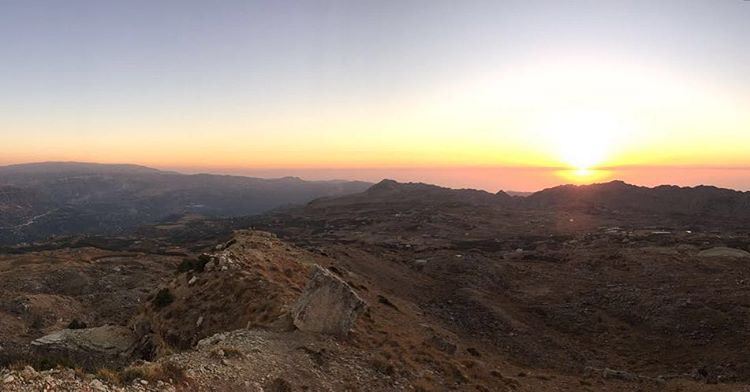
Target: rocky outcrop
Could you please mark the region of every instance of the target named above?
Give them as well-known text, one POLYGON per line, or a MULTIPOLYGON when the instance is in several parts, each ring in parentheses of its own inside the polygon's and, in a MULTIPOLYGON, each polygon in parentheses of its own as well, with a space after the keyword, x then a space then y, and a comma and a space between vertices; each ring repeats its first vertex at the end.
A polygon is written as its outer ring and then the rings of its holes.
POLYGON ((131 330, 125 327, 108 325, 94 328, 76 329, 64 329, 34 340, 31 344, 35 352, 39 355, 52 360, 70 360, 87 368, 116 367, 126 364, 131 358, 137 340, 131 330))
POLYGON ((270 233, 255 231, 237 231, 232 240, 220 246, 221 250, 202 255, 196 260, 186 262, 184 270, 171 280, 152 291, 138 316, 131 321, 130 326, 142 340, 138 350, 147 353, 152 346, 154 356, 177 349, 182 350, 189 349, 201 339, 223 332, 244 328, 291 329, 288 315, 292 306, 303 291, 312 263, 312 255, 304 250, 288 245, 270 233))
POLYGON ((292 311, 293 324, 300 330, 342 336, 346 335, 358 317, 366 307, 366 303, 353 291, 349 285, 326 269, 316 265, 302 295, 294 305, 292 311))

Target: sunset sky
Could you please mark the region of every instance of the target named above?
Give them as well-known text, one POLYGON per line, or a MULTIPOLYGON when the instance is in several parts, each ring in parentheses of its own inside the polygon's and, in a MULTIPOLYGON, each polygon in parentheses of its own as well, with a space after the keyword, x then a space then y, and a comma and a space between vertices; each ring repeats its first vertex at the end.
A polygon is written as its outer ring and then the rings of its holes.
POLYGON ((393 178, 440 183, 444 185, 527 190, 562 182, 583 182, 615 177, 649 185, 709 183, 750 190, 750 5, 743 0, 699 1, 263 1, 66 1, 0 0, 0 164, 57 160, 135 163, 170 169, 263 175, 300 175, 307 178, 393 178))

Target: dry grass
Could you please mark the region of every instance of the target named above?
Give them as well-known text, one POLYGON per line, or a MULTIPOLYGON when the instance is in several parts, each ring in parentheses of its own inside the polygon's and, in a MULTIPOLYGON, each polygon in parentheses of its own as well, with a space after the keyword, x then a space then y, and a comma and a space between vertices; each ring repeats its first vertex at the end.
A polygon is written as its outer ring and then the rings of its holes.
POLYGON ((122 378, 120 373, 116 371, 106 368, 101 368, 96 373, 96 377, 107 383, 112 384, 119 385, 117 384, 122 384, 122 378))
POLYGON ((100 379, 111 384, 120 385, 128 384, 138 379, 145 380, 151 382, 162 381, 177 384, 185 383, 187 380, 184 370, 173 363, 169 362, 163 363, 145 363, 129 366, 119 371, 106 368, 99 369, 95 375, 100 379))
POLYGON ((385 375, 392 376, 396 375, 396 369, 395 365, 391 360, 383 358, 382 356, 377 356, 371 359, 370 363, 373 369, 385 375))
POLYGON ((227 346, 223 346, 222 348, 226 357, 229 358, 240 358, 244 357, 244 354, 239 350, 233 347, 227 346))
POLYGON ((143 379, 151 382, 156 381, 162 381, 178 383, 185 381, 186 377, 183 369, 170 362, 163 363, 149 363, 142 365, 136 365, 125 368, 121 373, 124 382, 129 383, 136 379, 143 379))
POLYGON ((18 360, 20 361, 15 361, 7 365, 7 368, 14 371, 19 371, 23 369, 27 366, 31 366, 33 367, 30 362, 22 360, 18 360))

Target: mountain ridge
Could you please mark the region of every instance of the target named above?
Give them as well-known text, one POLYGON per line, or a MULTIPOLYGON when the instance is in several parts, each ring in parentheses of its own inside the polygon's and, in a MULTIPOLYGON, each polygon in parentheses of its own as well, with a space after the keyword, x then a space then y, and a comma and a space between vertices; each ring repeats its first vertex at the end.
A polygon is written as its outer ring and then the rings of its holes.
POLYGON ((190 175, 164 171, 136 165, 114 165, 73 162, 48 162, 0 167, 0 189, 7 189, 5 197, 0 193, 0 243, 9 244, 43 239, 53 235, 90 234, 117 235, 143 225, 154 224, 172 215, 196 214, 208 217, 231 217, 257 214, 283 206, 303 204, 318 197, 343 195, 365 190, 371 184, 363 182, 327 182, 307 181, 293 177, 270 179, 236 176, 204 174, 190 175))

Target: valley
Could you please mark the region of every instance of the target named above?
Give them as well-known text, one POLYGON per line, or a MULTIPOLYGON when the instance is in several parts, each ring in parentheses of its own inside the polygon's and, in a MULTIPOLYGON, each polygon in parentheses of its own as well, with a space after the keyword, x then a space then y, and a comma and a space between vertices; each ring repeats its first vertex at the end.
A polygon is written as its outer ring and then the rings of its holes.
POLYGON ((0 167, 0 246, 45 240, 51 237, 82 234, 117 235, 127 234, 137 227, 160 222, 173 216, 192 214, 207 217, 227 217, 257 214, 276 208, 305 203, 319 197, 340 195, 362 191, 371 184, 354 181, 329 181, 307 182, 298 178, 264 179, 247 177, 204 174, 187 175, 134 165, 111 165, 69 162, 50 162, 0 167))

